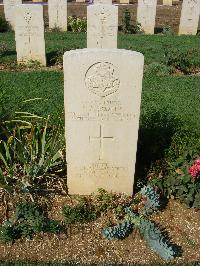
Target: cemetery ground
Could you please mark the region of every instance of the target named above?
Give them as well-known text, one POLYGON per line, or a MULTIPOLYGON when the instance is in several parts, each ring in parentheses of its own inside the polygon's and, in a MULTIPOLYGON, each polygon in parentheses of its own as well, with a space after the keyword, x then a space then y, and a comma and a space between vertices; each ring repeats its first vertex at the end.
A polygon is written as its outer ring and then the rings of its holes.
MULTIPOLYGON (((166 263, 152 251, 136 229, 131 234, 122 240, 106 240, 102 235, 102 230, 110 224, 114 224, 124 216, 123 206, 131 206, 136 209, 140 209, 143 202, 140 194, 134 199, 121 195, 111 194, 101 190, 90 197, 81 198, 67 195, 66 180, 66 172, 64 164, 64 114, 62 56, 65 51, 86 47, 86 33, 67 33, 47 32, 45 36, 46 41, 47 67, 40 67, 36 62, 32 62, 27 66, 17 66, 15 48, 14 33, 0 33, 0 119, 1 125, 0 138, 8 145, 1 148, 0 153, 5 149, 5 157, 11 166, 8 170, 17 169, 17 176, 6 183, 1 179, 0 200, 0 223, 12 217, 16 226, 20 225, 17 220, 16 205, 18 212, 27 212, 31 221, 26 223, 23 228, 22 239, 7 230, 7 242, 0 241, 0 261, 49 262, 101 263, 124 263, 154 265, 166 263), (37 162, 21 149, 24 147, 36 149, 37 145, 43 144, 46 137, 46 156, 55 155, 56 164, 41 176, 33 171, 37 169, 37 162), (29 226, 44 222, 48 230, 37 233, 29 226), (21 145, 14 144, 16 154, 9 159, 9 149, 15 137, 19 139, 21 145), (35 219, 34 204, 41 206, 45 212, 40 215, 35 219), (23 158, 23 166, 12 161, 18 154, 23 158), (17 204, 25 201, 30 202, 29 207, 17 204), (77 209, 66 207, 63 212, 63 206, 79 206, 77 209), (31 178, 24 175, 29 171, 31 178), (23 137, 20 132, 28 132, 23 137), (62 221, 58 225, 55 221, 62 221)), ((194 164, 194 158, 200 158, 200 112, 199 108, 200 96, 200 53, 199 36, 183 36, 163 35, 159 34, 152 36, 125 34, 119 34, 119 43, 118 47, 142 52, 145 57, 145 71, 143 85, 136 172, 136 193, 147 183, 155 186, 163 201, 163 207, 156 213, 151 215, 150 219, 167 231, 172 242, 178 246, 179 256, 171 263, 194 263, 198 264, 200 260, 200 207, 199 178, 194 182, 188 172, 188 167, 194 164), (184 180, 181 184, 182 176, 184 180)))

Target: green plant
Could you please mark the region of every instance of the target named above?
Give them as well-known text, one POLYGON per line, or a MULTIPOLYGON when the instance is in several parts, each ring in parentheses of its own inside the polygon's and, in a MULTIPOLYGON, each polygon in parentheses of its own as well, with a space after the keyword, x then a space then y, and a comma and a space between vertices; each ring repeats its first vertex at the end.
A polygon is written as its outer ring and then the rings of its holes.
POLYGON ((124 13, 123 11, 122 20, 122 26, 120 26, 120 30, 121 29, 123 33, 131 33, 138 34, 143 33, 143 31, 142 27, 140 23, 136 21, 136 23, 132 25, 131 24, 131 14, 129 10, 127 9, 125 9, 124 13))
POLYGON ((146 241, 152 250, 153 250, 161 257, 166 260, 170 260, 174 259, 177 255, 176 251, 174 247, 170 242, 165 233, 157 226, 151 221, 146 216, 157 210, 160 205, 159 198, 151 186, 147 186, 142 189, 140 193, 144 196, 147 196, 147 200, 142 209, 138 213, 134 213, 130 208, 125 208, 126 214, 122 222, 119 222, 116 226, 108 227, 103 230, 103 234, 107 239, 111 240, 115 238, 122 239, 127 236, 131 233, 133 229, 137 229, 146 241))
POLYGON ((98 191, 97 195, 95 197, 96 201, 95 206, 96 204, 96 208, 98 208, 100 212, 105 212, 105 211, 113 209, 117 207, 116 200, 116 196, 113 194, 106 191, 105 189, 99 188, 98 191))
POLYGON ((103 235, 106 239, 110 240, 117 239, 123 239, 129 235, 133 230, 134 228, 134 224, 129 221, 131 220, 127 219, 122 220, 124 221, 118 223, 118 224, 113 226, 113 225, 106 227, 103 231, 103 235))
POLYGON ((195 159, 199 158, 200 152, 195 150, 187 150, 180 155, 179 157, 172 161, 167 161, 168 165, 168 174, 161 178, 157 177, 156 175, 148 181, 153 185, 158 187, 162 191, 165 196, 170 197, 172 194, 176 198, 180 199, 184 203, 189 207, 194 207, 192 208, 200 209, 200 179, 193 176, 192 169, 196 170, 195 159))
POLYGON ((179 49, 165 49, 165 61, 166 65, 167 65, 174 68, 175 69, 181 71, 185 74, 188 74, 190 71, 193 64, 191 56, 192 54, 192 50, 182 51, 179 49))
POLYGON ((136 21, 137 22, 133 25, 132 32, 135 34, 140 34, 144 33, 144 29, 143 31, 142 27, 141 23, 140 23, 136 21))
POLYGON ((31 60, 33 59, 30 60, 26 63, 25 64, 23 63, 19 65, 26 67, 27 68, 36 69, 41 66, 41 63, 39 61, 35 60, 31 60))
POLYGON ((131 19, 131 15, 129 10, 127 9, 125 9, 124 13, 123 11, 122 22, 122 31, 125 33, 130 33, 131 31, 131 25, 130 23, 131 19))
POLYGON ((132 200, 131 197, 127 197, 126 195, 120 194, 110 193, 105 190, 106 189, 99 188, 97 193, 94 197, 93 202, 94 200, 95 209, 96 207, 97 212, 104 213, 108 211, 113 211, 116 215, 120 215, 123 214, 124 210, 124 208, 128 205, 130 205, 132 200))
POLYGON ((165 28, 164 26, 162 33, 165 35, 174 35, 174 31, 173 30, 170 26, 166 26, 165 28))
POLYGON ((77 200, 79 202, 72 206, 68 205, 64 206, 63 209, 63 214, 65 223, 69 224, 78 223, 82 223, 89 222, 98 218, 101 214, 112 211, 112 213, 118 217, 119 217, 124 214, 124 208, 130 205, 132 200, 133 199, 122 194, 118 194, 110 193, 105 190, 100 188, 97 194, 92 195, 92 198, 90 202, 85 198, 83 197, 78 197, 77 200))
POLYGON ((108 212, 112 212, 116 217, 119 217, 124 214, 124 209, 125 207, 130 205, 132 200, 132 198, 122 194, 118 194, 110 193, 105 190, 101 188, 99 188, 97 193, 93 194, 91 197, 91 201, 88 200, 84 197, 79 197, 76 199, 78 203, 72 205, 67 205, 63 207, 63 213, 65 224, 84 223, 89 222, 96 219, 102 214, 104 214, 108 212))
POLYGON ((0 43, 0 58, 2 56, 7 52, 8 48, 6 43, 5 42, 1 42, 3 43, 0 43))
POLYGON ((60 27, 59 27, 55 25, 54 27, 49 30, 52 32, 61 32, 61 31, 60 27))
POLYGON ((63 61, 63 55, 67 50, 67 48, 62 48, 61 50, 57 49, 57 50, 53 52, 51 58, 49 58, 49 64, 52 65, 56 65, 61 67, 62 69, 63 61))
POLYGON ((58 233, 60 232, 62 228, 59 222, 52 220, 48 219, 48 218, 42 209, 43 208, 35 203, 29 202, 21 202, 23 203, 18 203, 16 207, 15 212, 11 218, 3 223, 0 227, 0 240, 5 242, 14 241, 17 239, 22 238, 26 238, 31 239, 35 233, 44 232, 54 233, 58 233))
POLYGON ((9 25, 5 18, 0 16, 0 32, 5 32, 9 30, 9 25))
POLYGON ((141 211, 139 212, 143 215, 149 215, 158 210, 160 206, 160 198, 158 194, 157 194, 152 186, 148 185, 146 186, 144 186, 140 191, 140 195, 141 193, 144 198, 145 196, 145 204, 141 211))
POLYGON ((69 16, 68 19, 69 30, 71 30, 73 32, 86 32, 87 30, 87 22, 86 18, 82 18, 82 19, 75 16, 69 16))
POLYGON ((96 219, 98 217, 99 213, 98 213, 93 205, 87 202, 88 201, 84 198, 79 197, 79 201, 77 205, 75 206, 71 206, 67 205, 63 207, 63 211, 64 221, 66 224, 82 223, 86 223, 96 219))
POLYGON ((169 238, 167 238, 166 234, 154 223, 146 218, 134 215, 134 214, 129 211, 129 216, 131 220, 138 228, 140 232, 140 233, 153 251, 157 253, 160 257, 167 261, 172 260, 178 255, 175 249, 175 248, 170 242, 169 238))
POLYGON ((62 144, 59 140, 59 138, 61 131, 59 127, 53 129, 47 126, 49 118, 45 120, 43 125, 36 122, 28 122, 20 119, 35 119, 40 117, 26 112, 18 112, 19 117, 11 121, 11 131, 7 130, 6 133, 5 139, 0 141, 0 159, 1 163, 0 170, 0 174, 1 186, 14 188, 18 185, 21 190, 25 192, 41 186, 42 182, 51 177, 56 177, 55 173, 63 169, 64 163, 64 159, 62 153, 62 144), (14 122, 14 128, 12 127, 14 122))
POLYGON ((53 65, 58 65, 56 66, 61 65, 63 64, 63 54, 65 54, 59 51, 57 51, 54 56, 50 59, 50 64, 53 65))
POLYGON ((170 67, 160 63, 154 62, 150 64, 145 67, 145 74, 148 75, 165 76, 169 76, 172 71, 170 67))

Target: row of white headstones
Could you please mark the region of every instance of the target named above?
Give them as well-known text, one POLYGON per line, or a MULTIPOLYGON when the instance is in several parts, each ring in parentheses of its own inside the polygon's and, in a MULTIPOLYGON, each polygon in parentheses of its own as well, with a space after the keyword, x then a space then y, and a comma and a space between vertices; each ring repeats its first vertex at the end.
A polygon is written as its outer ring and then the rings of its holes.
MULTIPOLYGON (((141 96, 144 62, 144 56, 140 53, 121 49, 117 49, 117 7, 108 4, 95 4, 88 7, 88 46, 93 47, 80 50, 72 50, 64 54, 64 95, 65 117, 67 172, 67 183, 70 194, 79 194, 86 195, 94 192, 99 188, 103 188, 109 191, 124 193, 131 195, 133 190, 139 122, 141 96)), ((44 30, 42 6, 38 5, 16 5, 15 10, 15 31, 18 57, 21 61, 25 56, 32 55, 38 60, 45 64, 44 30)), ((146 12, 147 3, 141 0, 142 4, 139 8, 146 12)), ((142 16, 149 17, 153 11, 149 11, 142 16)), ((55 4, 52 12, 59 12, 55 4)), ((67 8, 64 4, 63 9, 67 8)))
MULTIPOLYGON (((165 5, 172 6, 173 4, 173 0, 163 0, 162 3, 163 1, 163 5, 165 5)), ((130 4, 130 0, 119 0, 119 3, 122 4, 130 4)), ((78 3, 86 3, 86 0, 75 0, 77 4, 78 3)), ((41 0, 36 0, 33 2, 41 2, 41 0)), ((175 2, 179 2, 181 0, 174 0, 175 2)))
MULTIPOLYGON (((22 0, 4 0, 5 17, 12 25, 15 30, 16 45, 18 62, 26 62, 30 60, 38 60, 42 65, 46 65, 45 50, 44 32, 43 9, 42 5, 36 4, 20 4, 22 0)), ((118 18, 118 7, 113 5, 112 4, 112 0, 95 0, 94 5, 89 5, 87 8, 87 48, 117 48, 118 18)), ((190 34, 195 35, 197 31, 200 12, 200 0, 183 0, 183 4, 179 30, 179 34, 190 34)), ((138 3, 137 16, 137 20, 146 34, 154 34, 157 0, 139 0, 138 3)), ((63 31, 67 31, 67 9, 66 0, 48 0, 49 28, 51 29, 56 27, 63 31)))

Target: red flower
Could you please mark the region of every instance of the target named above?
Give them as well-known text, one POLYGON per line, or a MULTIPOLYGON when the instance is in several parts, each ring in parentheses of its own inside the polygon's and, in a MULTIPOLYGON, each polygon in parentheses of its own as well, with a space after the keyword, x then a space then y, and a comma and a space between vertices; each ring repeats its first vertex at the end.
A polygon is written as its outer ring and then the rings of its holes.
POLYGON ((198 158, 195 160, 195 164, 200 165, 200 158, 198 158))
POLYGON ((189 171, 190 175, 194 178, 192 179, 196 179, 200 177, 200 164, 196 164, 194 165, 189 168, 189 171))

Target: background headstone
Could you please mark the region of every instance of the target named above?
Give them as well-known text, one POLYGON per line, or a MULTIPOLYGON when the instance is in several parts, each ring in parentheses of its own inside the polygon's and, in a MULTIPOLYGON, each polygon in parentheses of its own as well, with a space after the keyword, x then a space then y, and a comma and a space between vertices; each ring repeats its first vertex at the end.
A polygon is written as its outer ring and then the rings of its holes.
POLYGON ((155 22, 156 14, 157 0, 138 0, 137 17, 137 22, 141 24, 142 30, 143 28, 144 33, 149 34, 154 34, 155 22))
POLYGON ((118 22, 118 7, 110 4, 95 4, 87 7, 87 47, 90 48, 117 48, 117 44, 118 22))
POLYGON ((129 0, 120 0, 120 4, 129 4, 129 0))
POLYGON ((132 195, 133 189, 136 155, 139 121, 141 94, 144 58, 142 54, 132 51, 117 49, 85 49, 66 52, 64 55, 64 71, 65 87, 64 92, 65 106, 66 144, 67 172, 68 187, 70 194, 89 194, 96 191, 99 188, 103 188, 109 191, 122 192, 132 195))
POLYGON ((22 4, 22 0, 3 0, 4 10, 5 15, 5 19, 7 20, 13 29, 14 29, 14 14, 15 10, 14 9, 16 5, 18 5, 22 4))
POLYGON ((94 4, 112 4, 112 0, 94 0, 94 4))
POLYGON ((172 0, 163 0, 163 5, 172 6, 173 2, 172 0))
POLYGON ((179 28, 179 34, 185 34, 196 35, 197 33, 199 19, 200 13, 200 0, 183 0, 181 15, 180 23, 179 28))
POLYGON ((48 0, 48 6, 49 24, 49 28, 51 29, 58 28, 62 31, 67 31, 67 1, 65 0, 48 0))
POLYGON ((45 48, 44 32, 43 9, 42 5, 37 5, 23 4, 15 7, 15 35, 17 55, 17 59, 18 63, 26 63, 31 60, 36 60, 42 65, 46 65, 45 48))

